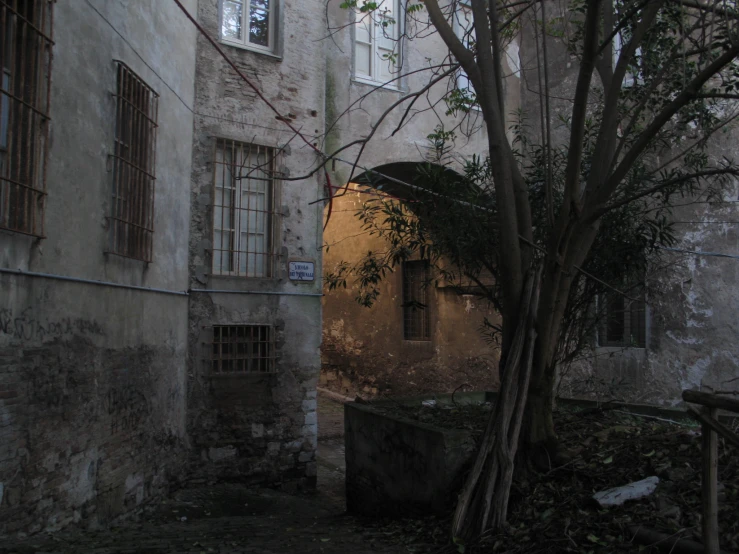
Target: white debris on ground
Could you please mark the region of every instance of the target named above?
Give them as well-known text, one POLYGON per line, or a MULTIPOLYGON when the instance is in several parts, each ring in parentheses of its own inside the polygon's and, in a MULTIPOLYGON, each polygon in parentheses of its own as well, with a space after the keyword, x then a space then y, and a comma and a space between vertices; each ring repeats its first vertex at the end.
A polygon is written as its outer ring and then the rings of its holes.
POLYGON ((636 500, 647 496, 653 493, 659 482, 659 478, 655 476, 651 476, 642 480, 622 486, 601 491, 593 495, 593 499, 602 507, 614 506, 618 506, 629 500, 636 500))

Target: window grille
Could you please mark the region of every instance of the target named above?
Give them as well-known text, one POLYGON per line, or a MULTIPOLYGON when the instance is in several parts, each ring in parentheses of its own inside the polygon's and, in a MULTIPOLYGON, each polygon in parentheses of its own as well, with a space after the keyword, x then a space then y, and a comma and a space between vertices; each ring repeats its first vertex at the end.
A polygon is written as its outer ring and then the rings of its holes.
POLYGON ((429 279, 429 266, 426 260, 408 261, 402 263, 403 299, 403 327, 405 340, 425 341, 430 340, 430 312, 427 299, 427 286, 429 279))
POLYGON ((212 356, 212 371, 218 373, 238 372, 261 373, 275 372, 275 355, 274 332, 272 326, 258 325, 215 325, 213 329, 212 356))
POLYGON ((599 298, 604 304, 604 314, 598 330, 598 346, 629 347, 644 348, 646 344, 646 309, 644 301, 631 301, 619 294, 606 294, 599 298))
POLYGON ((52 46, 52 2, 48 0, 0 0, 0 68, 2 72, 0 85, 0 228, 40 237, 44 236, 43 208, 46 191, 46 163, 48 156, 48 139, 50 100, 50 86, 52 46))
POLYGON ((150 87, 123 62, 116 61, 117 71, 115 138, 113 160, 112 210, 110 232, 110 252, 115 254, 148 262, 152 260, 154 221, 155 152, 159 95, 150 87))
POLYGON ((268 278, 274 275, 275 257, 274 248, 278 217, 276 210, 278 203, 278 188, 275 182, 275 149, 217 138, 214 158, 213 274, 268 278))

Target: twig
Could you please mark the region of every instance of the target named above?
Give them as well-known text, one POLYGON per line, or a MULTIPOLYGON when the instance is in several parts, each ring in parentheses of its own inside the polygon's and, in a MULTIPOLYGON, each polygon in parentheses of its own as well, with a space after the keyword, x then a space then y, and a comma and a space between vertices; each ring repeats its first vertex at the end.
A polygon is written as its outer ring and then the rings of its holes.
POLYGON ((453 390, 451 397, 451 402, 456 406, 457 404, 455 400, 454 401, 454 396, 458 390, 465 386, 472 386, 468 383, 463 383, 453 390))
POLYGON ((632 412, 624 410, 620 410, 614 409, 613 411, 630 415, 643 418, 657 420, 681 426, 685 426, 689 427, 692 425, 688 423, 682 423, 671 419, 658 417, 659 416, 654 416, 632 412))

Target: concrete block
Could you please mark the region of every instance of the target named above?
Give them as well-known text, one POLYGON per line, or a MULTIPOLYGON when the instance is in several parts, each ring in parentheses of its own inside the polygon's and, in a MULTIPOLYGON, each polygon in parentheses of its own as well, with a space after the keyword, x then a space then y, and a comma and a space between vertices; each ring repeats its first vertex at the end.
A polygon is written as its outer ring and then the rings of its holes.
POLYGON ((317 408, 317 402, 316 398, 311 400, 303 400, 302 405, 303 412, 307 413, 310 412, 315 412, 317 408))
POLYGON ((317 414, 315 411, 305 414, 305 418, 304 422, 306 426, 309 425, 316 425, 317 423, 317 414))
POLYGON ((298 461, 302 463, 311 461, 313 460, 315 456, 315 452, 313 451, 304 451, 299 454, 298 461))

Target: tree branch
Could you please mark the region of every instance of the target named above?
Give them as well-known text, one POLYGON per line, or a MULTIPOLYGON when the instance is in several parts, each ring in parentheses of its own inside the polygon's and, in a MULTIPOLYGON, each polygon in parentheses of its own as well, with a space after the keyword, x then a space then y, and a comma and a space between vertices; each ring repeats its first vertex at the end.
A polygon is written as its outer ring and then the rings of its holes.
POLYGON ((641 192, 625 198, 596 210, 587 217, 586 222, 591 222, 601 217, 608 212, 628 204, 636 200, 656 193, 662 190, 670 187, 690 180, 722 175, 733 175, 739 178, 739 168, 731 167, 718 169, 700 171, 668 180, 647 189, 641 192))
POLYGON ((598 205, 608 200, 610 196, 646 148, 667 122, 683 107, 695 98, 702 86, 724 67, 735 59, 739 53, 739 43, 734 43, 725 52, 706 67, 677 95, 673 101, 654 117, 652 121, 640 135, 633 145, 604 184, 602 189, 594 199, 592 206, 596 210, 598 205))
POLYGON ((574 201, 579 203, 580 193, 580 176, 583 152, 582 145, 583 144, 589 92, 597 53, 597 39, 601 0, 592 0, 588 5, 584 26, 586 30, 583 45, 583 58, 580 63, 572 111, 572 119, 567 163, 565 171, 565 197, 563 206, 561 210, 562 217, 569 219, 569 213, 574 201))

